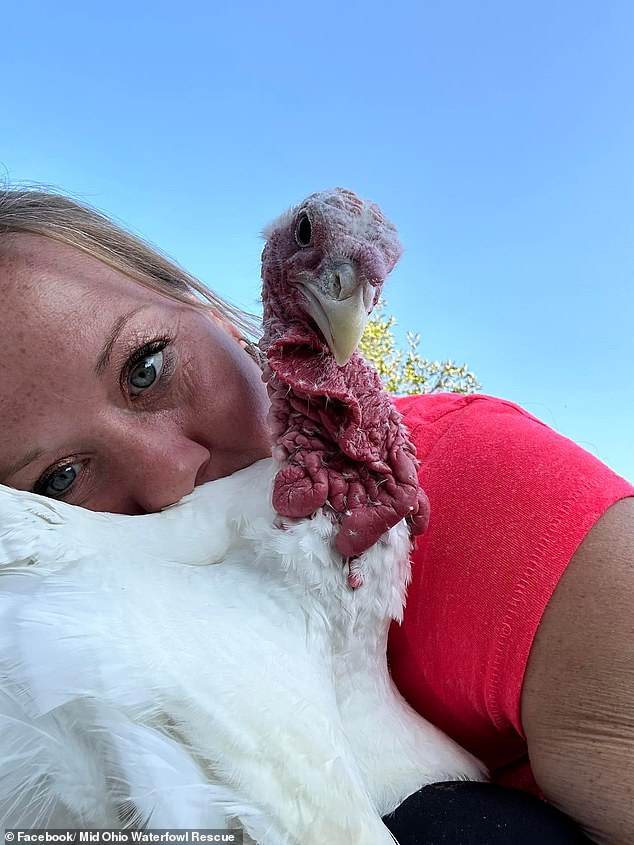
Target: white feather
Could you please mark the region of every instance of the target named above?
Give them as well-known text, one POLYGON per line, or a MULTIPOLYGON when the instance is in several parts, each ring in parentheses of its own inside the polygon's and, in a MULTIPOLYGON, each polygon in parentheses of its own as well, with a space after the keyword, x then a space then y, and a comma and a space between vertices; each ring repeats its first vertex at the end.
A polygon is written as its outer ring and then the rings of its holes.
POLYGON ((439 779, 482 777, 482 768, 473 758, 410 710, 393 686, 386 667, 385 648, 390 618, 400 618, 409 570, 407 528, 398 526, 364 556, 365 587, 350 591, 341 559, 334 550, 334 525, 324 513, 310 520, 280 520, 269 505, 274 463, 264 460, 234 475, 205 485, 161 514, 132 517, 96 513, 0 487, 0 817, 4 825, 120 827, 143 824, 158 827, 242 827, 261 845, 387 843, 393 839, 379 819, 422 785, 439 779))

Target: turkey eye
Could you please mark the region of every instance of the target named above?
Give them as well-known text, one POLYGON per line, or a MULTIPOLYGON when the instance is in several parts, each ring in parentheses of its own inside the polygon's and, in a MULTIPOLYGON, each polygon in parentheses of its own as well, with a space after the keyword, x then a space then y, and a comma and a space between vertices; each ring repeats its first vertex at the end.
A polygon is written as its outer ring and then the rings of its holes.
POLYGON ((312 229, 310 221, 307 215, 303 213, 298 222, 296 228, 295 237, 297 242, 300 247, 305 247, 309 246, 312 240, 312 229))

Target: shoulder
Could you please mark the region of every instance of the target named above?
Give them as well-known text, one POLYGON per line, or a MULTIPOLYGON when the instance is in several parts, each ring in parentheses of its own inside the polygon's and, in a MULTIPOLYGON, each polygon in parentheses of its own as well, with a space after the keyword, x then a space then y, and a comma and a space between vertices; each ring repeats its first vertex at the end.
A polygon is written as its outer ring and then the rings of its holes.
POLYGON ((393 401, 418 448, 423 450, 423 456, 433 449, 437 441, 446 434, 452 432, 452 437, 457 438, 469 448, 473 448, 472 444, 475 440, 483 446, 500 438, 509 445, 513 444, 512 431, 517 430, 525 434, 533 430, 536 436, 547 436, 552 430, 515 403, 483 394, 472 394, 468 395, 442 393, 397 397, 393 401))
POLYGON ((493 766, 507 764, 526 750, 520 708, 520 696, 530 650, 545 609, 577 548, 602 515, 618 500, 634 494, 634 488, 591 455, 513 403, 487 396, 437 396, 409 397, 397 401, 421 458, 420 478, 431 504, 430 528, 420 542, 413 564, 413 577, 402 627, 392 629, 390 645, 395 679, 411 702, 493 766))
POLYGON ((400 397, 394 401, 408 428, 421 460, 421 480, 423 484, 442 484, 468 495, 479 488, 491 495, 497 494, 514 506, 519 504, 514 494, 522 495, 522 489, 533 501, 541 500, 553 506, 552 497, 559 501, 568 500, 573 511, 575 498, 596 502, 577 544, 609 506, 619 499, 632 494, 633 487, 594 456, 513 402, 484 395, 429 394, 420 396, 400 397))

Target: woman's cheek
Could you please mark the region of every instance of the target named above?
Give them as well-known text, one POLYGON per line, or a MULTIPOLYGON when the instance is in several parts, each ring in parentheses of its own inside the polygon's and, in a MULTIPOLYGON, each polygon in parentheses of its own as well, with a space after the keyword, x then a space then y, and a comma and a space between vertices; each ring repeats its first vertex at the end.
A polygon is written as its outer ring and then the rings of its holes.
POLYGON ((179 363, 179 375, 177 393, 179 401, 187 405, 191 404, 207 386, 202 381, 197 371, 195 362, 190 358, 183 358, 179 363))

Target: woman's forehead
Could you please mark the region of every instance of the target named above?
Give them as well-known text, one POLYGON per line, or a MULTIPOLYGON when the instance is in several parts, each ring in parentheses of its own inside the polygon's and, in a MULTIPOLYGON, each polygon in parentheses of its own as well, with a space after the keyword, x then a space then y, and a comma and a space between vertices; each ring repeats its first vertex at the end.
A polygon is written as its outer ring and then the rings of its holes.
POLYGON ((44 236, 20 233, 3 239, 0 249, 0 296, 4 307, 15 313, 21 303, 29 306, 27 310, 33 315, 33 308, 38 309, 38 304, 51 314, 95 308, 116 310, 131 302, 151 302, 168 306, 169 300, 95 258, 72 246, 44 236))
POLYGON ((30 272, 42 271, 47 268, 51 270, 65 267, 70 270, 76 265, 84 264, 86 259, 90 262, 100 263, 77 248, 56 239, 33 233, 13 233, 1 237, 0 242, 0 266, 3 270, 30 272))

